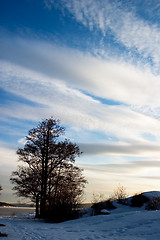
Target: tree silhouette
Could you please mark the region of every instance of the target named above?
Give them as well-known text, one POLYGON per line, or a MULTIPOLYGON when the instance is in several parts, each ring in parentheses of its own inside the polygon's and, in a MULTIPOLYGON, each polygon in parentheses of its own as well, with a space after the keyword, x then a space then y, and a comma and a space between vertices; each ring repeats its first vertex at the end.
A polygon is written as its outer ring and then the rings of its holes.
POLYGON ((81 154, 79 147, 75 144, 66 139, 62 141, 60 136, 64 134, 64 128, 59 125, 59 121, 52 118, 48 118, 50 119, 43 120, 37 127, 30 130, 26 139, 26 143, 23 148, 19 148, 17 151, 18 156, 20 161, 24 162, 23 166, 18 166, 17 171, 13 172, 11 178, 11 182, 15 185, 12 189, 16 190, 17 195, 31 198, 32 201, 36 202, 36 216, 39 216, 38 208, 40 203, 40 217, 46 217, 47 213, 52 209, 52 207, 59 203, 69 203, 76 203, 77 199, 82 195, 85 185, 86 181, 82 174, 82 169, 74 166, 75 158, 81 154))

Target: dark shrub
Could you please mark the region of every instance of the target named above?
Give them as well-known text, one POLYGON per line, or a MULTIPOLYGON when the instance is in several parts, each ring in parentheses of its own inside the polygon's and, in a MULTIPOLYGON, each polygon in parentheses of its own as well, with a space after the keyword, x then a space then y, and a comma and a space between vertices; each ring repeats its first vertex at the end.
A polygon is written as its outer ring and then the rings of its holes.
POLYGON ((3 233, 0 232, 0 237, 7 237, 8 235, 9 234, 3 233))
POLYGON ((134 195, 131 200, 131 206, 134 207, 141 207, 145 204, 143 203, 149 202, 149 198, 148 198, 145 196, 141 194, 137 194, 139 195, 134 195))
POLYGON ((74 219, 78 218, 79 214, 79 211, 78 210, 74 210, 71 205, 67 204, 62 204, 58 205, 55 205, 50 208, 48 212, 47 210, 46 221, 58 223, 61 222, 74 219))
POLYGON ((93 204, 93 205, 90 207, 94 209, 94 215, 98 215, 101 214, 101 210, 104 209, 115 209, 116 208, 112 203, 112 202, 108 200, 108 201, 101 202, 93 204))
POLYGON ((150 199, 150 200, 146 206, 146 210, 160 210, 160 197, 158 196, 154 196, 154 197, 150 199))

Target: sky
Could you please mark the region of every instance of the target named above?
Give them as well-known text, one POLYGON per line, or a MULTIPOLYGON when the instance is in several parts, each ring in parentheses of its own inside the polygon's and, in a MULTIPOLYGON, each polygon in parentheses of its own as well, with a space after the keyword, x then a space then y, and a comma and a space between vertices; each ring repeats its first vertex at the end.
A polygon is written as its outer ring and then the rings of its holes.
POLYGON ((60 121, 66 130, 65 137, 78 144, 83 153, 81 157, 76 159, 76 164, 84 169, 83 173, 88 181, 85 191, 84 201, 90 201, 94 193, 109 196, 119 184, 125 187, 128 194, 145 191, 160 190, 160 56, 160 5, 159 1, 143 0, 50 0, 0 0, 0 183, 3 188, 0 200, 12 202, 16 200, 9 179, 12 171, 16 170, 19 163, 16 154, 17 149, 24 146, 24 140, 30 130, 43 120, 52 116, 60 121))

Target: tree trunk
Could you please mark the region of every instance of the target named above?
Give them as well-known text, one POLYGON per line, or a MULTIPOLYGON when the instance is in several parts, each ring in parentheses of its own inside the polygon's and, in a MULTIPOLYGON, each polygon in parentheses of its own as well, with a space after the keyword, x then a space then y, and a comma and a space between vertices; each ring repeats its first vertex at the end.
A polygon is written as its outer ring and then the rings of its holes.
POLYGON ((39 196, 36 196, 36 213, 35 218, 38 218, 39 216, 39 196))
POLYGON ((44 177, 45 179, 44 174, 45 176, 44 171, 44 155, 42 158, 42 174, 41 178, 42 178, 41 188, 40 203, 40 217, 44 217, 45 202, 44 197, 44 180, 45 182, 44 177))
POLYGON ((47 133, 45 144, 45 155, 43 156, 42 163, 42 187, 41 198, 40 215, 41 217, 45 217, 46 215, 46 208, 47 194, 47 190, 48 174, 48 157, 49 141, 49 136, 50 130, 48 126, 47 133))

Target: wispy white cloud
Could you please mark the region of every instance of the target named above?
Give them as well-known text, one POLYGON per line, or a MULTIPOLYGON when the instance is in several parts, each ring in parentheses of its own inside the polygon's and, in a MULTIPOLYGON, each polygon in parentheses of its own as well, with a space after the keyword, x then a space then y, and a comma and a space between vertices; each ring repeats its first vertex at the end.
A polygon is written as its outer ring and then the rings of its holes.
POLYGON ((55 46, 45 42, 18 39, 14 37, 14 41, 9 41, 9 38, 1 40, 2 60, 0 65, 1 83, 1 87, 31 101, 39 104, 41 106, 36 107, 16 102, 1 108, 1 114, 24 119, 38 120, 45 117, 53 115, 57 118, 63 119, 63 121, 69 125, 88 130, 103 132, 104 134, 113 136, 122 141, 133 142, 145 142, 149 139, 144 139, 144 132, 154 136, 156 141, 159 141, 159 121, 150 114, 147 117, 147 113, 141 110, 145 106, 155 109, 160 103, 159 94, 160 90, 159 77, 154 76, 149 70, 145 72, 134 66, 124 63, 117 62, 112 59, 111 61, 94 57, 87 53, 85 54, 77 50, 55 46), (109 106, 104 104, 85 94, 86 92, 97 96, 122 102, 128 105, 109 106), (5 49, 9 48, 11 53, 5 52, 5 49))
POLYGON ((113 135, 124 140, 133 141, 140 141, 143 139, 141 135, 145 132, 152 134, 159 138, 158 129, 159 131, 159 121, 153 118, 131 110, 128 106, 111 106, 105 105, 84 94, 77 90, 67 87, 67 85, 53 78, 49 78, 47 76, 10 64, 2 62, 1 67, 2 76, 1 81, 1 86, 8 90, 40 104, 45 106, 39 107, 27 106, 26 104, 18 103, 12 103, 6 107, 1 106, 1 114, 19 118, 37 120, 45 116, 54 115, 71 125, 90 130, 101 131, 107 134, 113 135))
MULTIPOLYGON (((141 69, 125 62, 121 61, 117 61, 111 58, 107 60, 94 57, 87 53, 83 53, 77 50, 56 46, 43 42, 27 41, 14 38, 14 41, 4 40, 6 39, 0 41, 1 45, 2 59, 10 62, 14 61, 14 64, 30 69, 34 78, 43 84, 43 88, 47 88, 49 84, 55 85, 60 82, 59 87, 63 89, 62 84, 72 88, 76 88, 96 96, 114 100, 129 104, 142 106, 147 105, 155 107, 159 106, 160 102, 159 95, 160 85, 158 76, 153 75, 149 69, 141 69), (43 74, 43 77, 37 77, 37 72, 43 74), (45 76, 49 77, 51 79, 46 82, 45 76)), ((9 75, 13 82, 15 80, 12 77, 12 67, 10 67, 1 63, 1 72, 2 80, 4 83, 9 75)), ((17 78, 21 79, 22 77, 26 81, 32 83, 26 74, 26 71, 23 71, 23 76, 17 67, 17 78)), ((37 85, 37 90, 33 95, 40 91, 37 85)), ((15 76, 15 69, 14 74, 15 76)))
MULTIPOLYGON (((111 31, 116 41, 123 45, 127 48, 132 51, 134 50, 144 58, 150 57, 158 69, 160 62, 159 58, 160 50, 160 29, 158 25, 152 23, 145 20, 141 18, 136 14, 135 5, 128 4, 124 5, 121 1, 112 1, 106 0, 102 1, 92 0, 88 1, 82 0, 74 0, 66 1, 68 0, 63 0, 63 7, 67 9, 74 17, 77 21, 88 27, 91 31, 97 29, 102 31, 103 35, 107 36, 111 31)), ((158 3, 152 3, 152 10, 154 4, 154 8, 158 7, 158 3)), ((146 3, 145 7, 150 11, 150 4, 146 3)), ((48 0, 49 7, 55 2, 48 0)))

